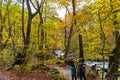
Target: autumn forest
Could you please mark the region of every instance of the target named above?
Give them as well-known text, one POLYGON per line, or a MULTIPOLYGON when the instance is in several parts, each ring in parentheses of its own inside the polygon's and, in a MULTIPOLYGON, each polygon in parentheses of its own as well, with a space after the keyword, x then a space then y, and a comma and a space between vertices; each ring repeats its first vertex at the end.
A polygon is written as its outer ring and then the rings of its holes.
MULTIPOLYGON (((32 75, 36 73, 36 76, 38 73, 44 75, 43 77, 35 78, 34 80, 70 80, 65 78, 65 75, 58 74, 53 72, 63 73, 60 71, 61 67, 66 68, 64 67, 69 65, 72 60, 77 67, 82 60, 87 61, 98 61, 103 62, 103 66, 99 69, 99 75, 95 75, 94 73, 89 73, 90 68, 87 66, 86 74, 87 80, 93 80, 91 77, 94 76, 95 78, 94 80, 104 80, 117 80, 120 75, 120 0, 0 0, 0 76, 1 74, 1 70, 5 69, 5 72, 10 72, 11 74, 14 70, 14 74, 22 74, 22 71, 25 71, 25 75, 32 75), (38 70, 43 71, 42 73, 38 72, 31 74, 30 72, 38 70), (107 69, 105 67, 105 62, 109 63, 107 69), (105 76, 104 73, 105 70, 107 71, 105 76), (59 54, 56 54, 58 50, 59 54)), ((9 78, 4 80, 33 80, 30 76, 27 78, 23 77, 23 75, 18 75, 19 78, 15 78, 16 76, 12 79, 10 79, 11 76, 4 76, 9 78)), ((78 75, 80 74, 75 74, 78 75)), ((41 76, 43 75, 38 75, 41 76)))

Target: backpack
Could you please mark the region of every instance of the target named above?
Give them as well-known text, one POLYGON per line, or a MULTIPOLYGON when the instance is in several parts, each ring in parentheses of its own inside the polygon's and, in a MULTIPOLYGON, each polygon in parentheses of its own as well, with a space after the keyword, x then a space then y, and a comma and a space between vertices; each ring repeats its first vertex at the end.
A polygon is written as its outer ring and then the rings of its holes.
POLYGON ((85 68, 82 63, 81 65, 80 63, 79 70, 80 74, 81 73, 85 72, 85 68))

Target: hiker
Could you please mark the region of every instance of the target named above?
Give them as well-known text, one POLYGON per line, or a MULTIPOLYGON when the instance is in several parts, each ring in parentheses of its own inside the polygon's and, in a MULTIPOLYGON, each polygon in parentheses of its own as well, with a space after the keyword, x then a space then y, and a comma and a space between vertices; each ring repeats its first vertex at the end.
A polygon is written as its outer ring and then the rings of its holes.
POLYGON ((94 65, 90 68, 94 71, 92 72, 95 72, 97 76, 98 72, 97 64, 94 65))
POLYGON ((72 80, 77 80, 76 73, 76 69, 74 63, 72 62, 70 66, 70 68, 72 80))
POLYGON ((82 61, 79 66, 79 72, 80 80, 86 80, 85 73, 85 66, 82 61))

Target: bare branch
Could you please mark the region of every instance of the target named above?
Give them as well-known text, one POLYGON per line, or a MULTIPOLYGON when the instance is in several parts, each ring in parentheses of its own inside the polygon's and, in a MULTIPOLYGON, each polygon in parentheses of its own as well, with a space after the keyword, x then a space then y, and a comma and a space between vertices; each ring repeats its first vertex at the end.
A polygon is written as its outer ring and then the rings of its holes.
POLYGON ((37 9, 32 1, 33 0, 30 0, 31 3, 35 10, 37 10, 37 9))
POLYGON ((115 13, 120 12, 120 9, 116 10, 114 10, 113 13, 115 13))
POLYGON ((28 9, 29 16, 30 15, 32 14, 30 5, 29 0, 26 0, 26 4, 28 9))
POLYGON ((38 4, 40 3, 36 0, 37 8, 36 12, 32 14, 32 19, 37 13, 42 12, 43 8, 42 10, 43 3, 44 5, 43 1, 44 0, 42 0, 40 4, 38 4), (41 10, 41 11, 40 12, 40 10, 41 10))
POLYGON ((66 9, 69 15, 71 15, 69 10, 67 6, 65 6, 66 9))
POLYGON ((36 14, 37 16, 38 11, 38 9, 36 12, 32 14, 32 19, 36 14))

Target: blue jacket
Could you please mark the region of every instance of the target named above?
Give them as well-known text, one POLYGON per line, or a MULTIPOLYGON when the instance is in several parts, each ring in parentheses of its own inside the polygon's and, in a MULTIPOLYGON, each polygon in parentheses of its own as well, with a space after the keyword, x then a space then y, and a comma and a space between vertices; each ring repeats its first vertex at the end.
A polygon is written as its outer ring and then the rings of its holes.
POLYGON ((76 70, 75 66, 70 66, 71 75, 76 75, 76 70))

